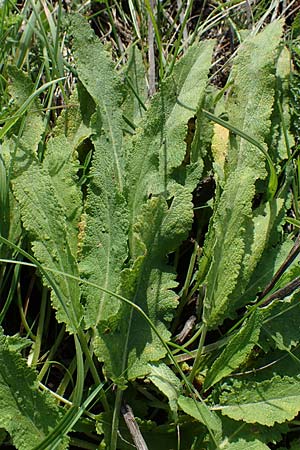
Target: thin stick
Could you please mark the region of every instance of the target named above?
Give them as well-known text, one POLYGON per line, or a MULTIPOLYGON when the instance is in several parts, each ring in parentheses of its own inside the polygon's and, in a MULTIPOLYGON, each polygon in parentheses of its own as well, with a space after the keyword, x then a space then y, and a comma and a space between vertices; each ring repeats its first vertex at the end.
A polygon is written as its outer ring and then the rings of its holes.
POLYGON ((268 294, 273 288, 282 275, 291 264, 300 252, 300 233, 297 238, 293 247, 285 260, 279 268, 270 282, 266 287, 263 292, 259 295, 258 299, 260 300, 268 294))
POLYGON ((126 403, 125 402, 121 408, 121 412, 123 416, 125 422, 132 437, 134 443, 137 449, 138 450, 148 450, 147 444, 146 444, 136 421, 132 410, 130 406, 126 403))
POLYGON ((266 300, 262 302, 259 306, 265 306, 272 302, 272 301, 276 299, 281 300, 290 295, 300 287, 300 276, 299 276, 282 288, 277 290, 277 291, 270 295, 266 300))

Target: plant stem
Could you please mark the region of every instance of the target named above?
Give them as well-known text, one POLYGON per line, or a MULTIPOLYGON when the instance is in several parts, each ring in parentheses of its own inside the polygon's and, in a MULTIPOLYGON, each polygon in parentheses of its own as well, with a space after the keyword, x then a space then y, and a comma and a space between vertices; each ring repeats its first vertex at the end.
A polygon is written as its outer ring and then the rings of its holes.
POLYGON ((196 357, 190 374, 188 378, 188 380, 192 383, 198 370, 203 353, 204 344, 207 332, 207 325, 205 324, 203 324, 202 331, 199 344, 197 351, 196 357))

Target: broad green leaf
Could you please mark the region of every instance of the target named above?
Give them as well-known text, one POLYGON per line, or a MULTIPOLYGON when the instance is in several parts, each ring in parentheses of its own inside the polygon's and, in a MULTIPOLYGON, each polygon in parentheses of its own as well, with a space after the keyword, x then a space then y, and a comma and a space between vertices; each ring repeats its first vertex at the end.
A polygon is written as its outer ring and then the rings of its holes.
MULTIPOLYGON (((248 280, 263 251, 264 243, 256 245, 251 249, 253 240, 252 203, 255 192, 255 184, 258 179, 264 179, 266 175, 266 162, 263 153, 256 147, 244 139, 238 139, 231 137, 228 152, 228 163, 226 169, 227 177, 220 200, 217 204, 207 241, 208 249, 204 248, 204 253, 211 262, 205 282, 207 287, 204 305, 203 318, 209 328, 214 328, 222 323, 226 317, 231 317, 235 311, 236 305, 229 300, 236 287, 243 267, 243 261, 248 250, 254 251, 252 260, 246 261, 249 267, 243 275, 248 280)), ((275 83, 274 70, 276 51, 282 31, 282 24, 274 21, 259 34, 246 40, 239 50, 233 66, 232 73, 233 84, 227 106, 229 121, 238 129, 245 132, 263 145, 268 136, 274 96, 274 87, 275 83)))
POLYGON ((239 439, 235 442, 229 443, 222 446, 223 450, 243 450, 247 449, 252 450, 269 450, 270 448, 265 444, 258 439, 252 438, 254 439, 250 441, 243 439, 239 439))
POLYGON ((164 363, 160 363, 159 365, 150 365, 151 370, 148 377, 151 382, 168 398, 170 407, 170 408, 176 420, 177 414, 177 402, 178 398, 182 391, 182 386, 180 381, 171 369, 164 363))
MULTIPOLYGON (((185 237, 192 221, 192 211, 191 194, 182 187, 181 192, 177 193, 169 207, 163 196, 152 197, 143 208, 139 220, 133 228, 134 239, 135 245, 132 252, 134 259, 133 266, 123 271, 119 293, 139 306, 148 316, 163 339, 168 340, 171 335, 166 326, 172 319, 174 310, 177 304, 177 296, 171 289, 176 287, 175 274, 171 266, 166 264, 166 255, 174 250, 185 237)), ((126 375, 129 380, 149 373, 149 367, 148 362, 157 361, 165 356, 166 351, 155 333, 150 327, 143 317, 126 304, 122 304, 117 317, 113 319, 103 335, 98 337, 95 342, 95 351, 99 359, 105 361, 108 374, 115 380, 126 375)))
MULTIPOLYGON (((256 423, 252 424, 233 420, 223 415, 222 420, 222 441, 219 447, 223 448, 222 446, 227 449, 226 443, 231 449, 230 445, 237 445, 238 442, 249 443, 249 446, 254 445, 254 441, 258 445, 278 442, 282 440, 284 434, 288 432, 289 428, 288 423, 276 424, 276 427, 269 427, 262 425, 256 423)), ((248 448, 247 446, 242 448, 248 448)))
MULTIPOLYGON (((122 91, 124 88, 114 69, 113 64, 105 51, 103 46, 95 35, 85 19, 78 15, 74 15, 71 19, 70 32, 73 37, 73 51, 75 58, 78 77, 94 101, 98 109, 98 115, 97 120, 101 119, 103 131, 103 140, 102 145, 109 149, 114 168, 115 183, 119 191, 122 192, 124 187, 124 164, 122 151, 122 124, 123 126, 122 112, 120 107, 123 100, 122 91)), ((111 173, 107 170, 107 174, 111 173)))
MULTIPOLYGON (((237 128, 245 132, 264 146, 269 134, 271 114, 274 101, 275 89, 275 83, 274 68, 283 26, 282 21, 275 21, 270 24, 260 33, 245 40, 241 46, 234 61, 231 76, 233 83, 227 104, 228 120, 237 128)), ((237 144, 238 148, 234 146, 229 147, 228 155, 231 172, 234 168, 241 169, 245 167, 252 169, 256 178, 264 179, 266 175, 266 164, 265 157, 259 149, 244 139, 239 139, 237 144)))
MULTIPOLYGON (((28 159, 28 169, 13 180, 13 191, 20 205, 21 215, 24 227, 29 233, 32 240, 32 247, 35 257, 43 264, 51 269, 78 276, 78 267, 73 255, 74 243, 71 244, 66 223, 65 212, 58 199, 49 174, 37 161, 28 159)), ((59 300, 53 292, 52 297, 57 314, 58 321, 66 323, 67 329, 71 332, 76 332, 82 317, 82 311, 80 303, 80 290, 78 281, 63 275, 55 275, 55 283, 59 291, 59 300)))
MULTIPOLYGON (((127 256, 127 207, 123 196, 124 180, 124 163, 122 143, 122 129, 123 123, 121 107, 122 99, 122 85, 102 45, 93 33, 86 21, 81 16, 73 16, 71 22, 71 30, 74 40, 73 45, 79 79, 95 102, 97 112, 93 116, 91 123, 93 137, 94 151, 86 202, 82 224, 82 245, 80 269, 83 278, 111 291, 115 291, 120 281, 120 274, 127 256)), ((104 293, 88 285, 83 285, 83 292, 86 300, 85 319, 87 327, 92 327, 105 320, 116 313, 119 307, 118 301, 104 293)))
POLYGON ((294 244, 292 240, 285 240, 284 242, 278 244, 273 247, 272 244, 265 249, 262 255, 258 264, 253 272, 252 272, 250 280, 247 287, 243 293, 240 297, 239 304, 243 305, 254 300, 256 297, 258 292, 261 292, 267 285, 271 280, 273 276, 284 261, 288 255, 293 245, 294 244))
MULTIPOLYGON (((13 163, 13 178, 12 182, 13 192, 19 204, 23 225, 28 232, 32 241, 32 247, 35 257, 43 264, 52 269, 78 276, 78 270, 74 255, 74 232, 70 235, 65 216, 70 213, 68 209, 70 205, 69 194, 65 193, 61 200, 66 200, 66 204, 62 205, 57 195, 55 187, 48 170, 39 161, 36 155, 37 145, 40 139, 42 120, 40 116, 36 120, 37 126, 30 126, 26 121, 26 130, 21 136, 13 163)), ((81 320, 82 315, 80 301, 80 291, 78 281, 62 275, 56 275, 55 281, 58 297, 52 292, 52 297, 55 309, 57 309, 57 319, 66 323, 69 332, 75 332, 81 320)), ((26 76, 19 71, 15 71, 16 84, 19 90, 21 84, 31 86, 26 80, 26 76)), ((72 180, 72 170, 64 166, 60 173, 60 177, 64 178, 67 186, 72 180)), ((72 212, 81 205, 73 205, 72 212)), ((77 194, 76 201, 81 200, 77 194)))
POLYGON ((288 158, 288 148, 291 149, 294 144, 294 139, 289 130, 291 121, 290 114, 290 85, 292 64, 291 59, 291 55, 289 51, 286 47, 283 47, 277 60, 276 73, 276 90, 274 102, 274 108, 272 118, 272 125, 269 138, 269 146, 272 152, 272 157, 278 164, 283 160, 288 158))
POLYGON ((298 344, 300 340, 300 314, 299 295, 295 294, 291 299, 272 303, 268 308, 264 310, 264 316, 265 318, 260 339, 260 344, 263 348, 265 352, 269 351, 271 349, 277 348, 280 350, 290 350, 298 344))
POLYGON ((178 404, 181 409, 187 414, 195 418, 195 419, 209 427, 212 431, 220 432, 222 426, 220 419, 215 412, 209 410, 209 408, 205 404, 188 397, 181 395, 178 400, 178 404))
MULTIPOLYGON (((24 114, 23 119, 18 121, 16 126, 12 129, 18 136, 19 141, 14 137, 5 136, 2 144, 0 148, 1 205, 1 214, 0 226, 1 234, 16 244, 21 234, 21 221, 19 208, 17 203, 11 192, 10 183, 11 178, 17 167, 13 165, 17 156, 17 166, 21 166, 23 157, 22 152, 26 151, 36 155, 41 136, 44 130, 43 118, 41 112, 41 105, 36 98, 28 107, 26 117, 24 114), (18 153, 16 156, 17 146, 18 148, 18 153)), ((10 79, 9 91, 12 97, 14 105, 19 108, 24 104, 34 91, 34 86, 30 79, 21 71, 13 66, 9 66, 8 71, 10 79)), ((11 254, 7 247, 3 249, 4 255, 11 254)), ((26 156, 23 161, 26 167, 26 156)))
MULTIPOLYGON (((81 255, 80 269, 82 277, 106 289, 115 291, 120 283, 120 274, 127 255, 127 238, 128 234, 127 207, 123 196, 119 190, 117 184, 113 161, 110 150, 105 144, 105 137, 99 130, 93 139, 95 149, 92 163, 91 176, 83 220, 83 241, 81 255)), ((87 327, 92 327, 114 315, 119 308, 119 301, 107 294, 85 284, 83 291, 86 298, 85 319, 87 327)))
POLYGON ((274 376, 274 378, 261 382, 234 382, 230 391, 222 394, 220 400, 222 414, 226 415, 235 420, 242 420, 248 423, 259 423, 263 425, 272 426, 276 423, 282 423, 295 417, 300 410, 300 396, 299 392, 300 382, 299 378, 285 377, 274 376))
POLYGON ((67 233, 69 237, 69 244, 74 258, 76 258, 77 248, 77 243, 78 227, 82 210, 82 195, 79 187, 76 182, 78 181, 77 175, 78 169, 77 153, 75 152, 74 148, 65 136, 61 135, 53 138, 48 141, 47 147, 43 163, 43 167, 48 170, 55 192, 60 204, 63 208, 66 220, 67 233))
MULTIPOLYGON (((15 446, 19 450, 31 450, 34 446, 39 444, 56 425, 60 418, 60 413, 58 408, 55 403, 47 393, 39 391, 35 372, 27 366, 26 361, 20 357, 20 353, 10 350, 6 339, 1 329, 0 336, 0 427, 5 429, 10 435, 15 446)), ((67 445, 66 441, 60 445, 59 449, 65 449, 67 445)))
MULTIPOLYGON (((253 217, 248 220, 245 225, 247 232, 245 239, 245 251, 237 284, 235 289, 230 297, 230 303, 232 307, 237 309, 241 307, 250 300, 248 295, 243 295, 246 290, 258 264, 260 263, 265 251, 271 247, 276 245, 280 239, 280 228, 285 212, 285 203, 282 198, 270 200, 267 204, 263 204, 253 212, 253 217)), ((255 294, 260 291, 256 290, 255 294)), ((262 276, 262 272, 258 272, 262 276)))
MULTIPOLYGON (((37 152, 37 148, 44 130, 43 118, 41 112, 41 104, 36 98, 28 107, 20 142, 20 146, 25 148, 33 152, 37 152)), ((20 70, 13 66, 9 66, 9 75, 11 79, 10 93, 17 107, 21 107, 32 94, 34 91, 34 86, 30 79, 20 70)), ((20 128, 16 126, 16 132, 20 128)), ((18 126, 21 124, 18 121, 18 126)), ((20 154, 18 156, 20 159, 20 154)))
MULTIPOLYGON (((168 176, 172 175, 173 170, 181 166, 186 156, 187 149, 183 144, 188 138, 188 122, 197 112, 199 107, 203 105, 208 72, 211 63, 212 53, 215 41, 206 41, 196 46, 192 46, 185 55, 175 66, 171 76, 161 91, 161 100, 165 120, 166 120, 163 132, 163 140, 160 151, 160 170, 162 178, 168 176), (171 93, 171 89, 175 89, 176 96, 175 103, 170 105, 164 104, 165 100, 169 101, 169 97, 171 93)), ((190 165, 190 161, 186 161, 186 165, 190 165)))
POLYGON ((217 359, 213 363, 209 369, 205 378, 204 389, 206 390, 231 373, 236 369, 244 362, 245 362, 253 348, 257 343, 260 334, 260 330, 262 323, 262 318, 257 309, 246 322, 242 326, 235 336, 230 340, 225 349, 217 359))
MULTIPOLYGON (((167 191, 169 181, 173 185, 172 177, 173 171, 180 166, 184 160, 187 146, 185 140, 187 133, 189 119, 195 115, 196 111, 203 98, 211 57, 213 42, 206 42, 191 48, 174 69, 174 73, 167 81, 162 84, 161 89, 153 98, 151 104, 138 129, 131 147, 128 151, 127 178, 127 195, 130 214, 130 225, 134 224, 142 206, 151 195, 167 191)), ((200 175, 202 168, 202 160, 196 162, 201 166, 200 175)))
POLYGON ((95 104, 92 98, 84 87, 79 81, 70 97, 69 101, 66 108, 58 118, 55 126, 53 130, 54 136, 65 136, 76 151, 79 145, 83 143, 85 139, 89 138, 92 132, 90 125, 91 118, 95 111, 95 104))
POLYGON ((245 250, 245 239, 246 231, 245 226, 248 220, 251 216, 251 200, 254 194, 254 188, 253 175, 250 169, 245 169, 238 174, 234 173, 228 177, 227 181, 214 218, 212 234, 214 242, 211 265, 206 278, 207 290, 204 304, 203 319, 211 329, 219 324, 234 311, 228 300, 231 293, 233 292, 237 282, 245 250))

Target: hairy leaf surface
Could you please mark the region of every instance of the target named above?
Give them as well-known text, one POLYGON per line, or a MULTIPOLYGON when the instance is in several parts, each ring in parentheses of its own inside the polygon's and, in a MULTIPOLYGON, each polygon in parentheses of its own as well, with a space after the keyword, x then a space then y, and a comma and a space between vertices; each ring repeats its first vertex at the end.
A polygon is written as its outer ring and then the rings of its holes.
POLYGON ((250 441, 243 439, 239 439, 235 442, 229 443, 227 445, 223 446, 224 449, 229 450, 243 450, 247 449, 252 450, 269 450, 269 447, 258 439, 254 439, 250 441))
POLYGON ((103 144, 106 140, 106 147, 109 148, 114 167, 115 183, 118 188, 122 193, 124 185, 124 167, 122 143, 122 124, 123 126, 122 112, 120 107, 123 100, 122 91, 124 89, 122 84, 114 69, 113 64, 104 49, 103 46, 95 35, 90 27, 83 17, 77 15, 72 16, 70 30, 73 37, 73 48, 79 79, 93 99, 98 108, 99 114, 97 121, 101 120, 104 135, 103 144))
MULTIPOLYGON (((134 224, 142 206, 150 195, 167 191, 173 170, 181 165, 185 157, 186 149, 185 139, 188 131, 188 120, 195 115, 195 111, 202 99, 207 81, 207 75, 210 65, 213 42, 206 42, 191 48, 174 69, 174 73, 166 82, 162 84, 160 92, 154 96, 150 106, 133 141, 133 145, 128 154, 128 176, 127 181, 128 201, 130 212, 130 225, 134 224)), ((202 160, 197 162, 201 167, 200 174, 202 169, 202 160)))
MULTIPOLYGON (((141 53, 137 45, 132 45, 130 49, 128 61, 125 72, 127 85, 128 85, 128 92, 122 108, 125 116, 131 123, 133 125, 137 126, 145 113, 147 97, 146 75, 141 53)), ((132 133, 133 129, 128 124, 128 131, 132 133)))
POLYGON ((178 400, 178 403, 181 409, 187 414, 195 418, 200 422, 205 424, 211 429, 215 431, 220 432, 221 428, 221 421, 219 417, 213 412, 208 409, 207 406, 192 398, 181 395, 178 400))
POLYGON ((249 423, 259 423, 263 425, 272 426, 277 422, 282 423, 287 420, 293 419, 300 410, 300 399, 299 388, 300 382, 299 378, 281 377, 277 376, 269 380, 260 383, 254 382, 234 382, 230 392, 222 394, 220 401, 222 414, 226 415, 236 420, 242 420, 249 423))
MULTIPOLYGON (((229 299, 238 282, 244 257, 253 240, 252 203, 255 192, 255 183, 258 178, 264 179, 266 175, 265 158, 261 151, 244 139, 238 139, 231 137, 228 152, 228 158, 227 177, 223 191, 214 216, 210 234, 207 238, 209 253, 213 245, 212 254, 207 256, 211 258, 211 263, 206 280, 207 290, 204 305, 203 320, 207 323, 209 328, 213 328, 222 323, 226 317, 231 317, 237 305, 229 299)), ((237 128, 256 138, 263 146, 268 135, 273 102, 275 78, 273 73, 276 51, 282 31, 282 26, 280 22, 275 22, 266 27, 263 32, 246 40, 239 50, 233 66, 232 75, 234 83, 227 108, 230 122, 237 128)), ((264 240, 255 250, 251 257, 253 261, 244 271, 243 276, 248 280, 263 251, 265 243, 264 240)))
MULTIPOLYGON (((9 349, 6 338, 1 329, 0 336, 0 427, 5 429, 10 435, 14 444, 18 450, 30 450, 35 446, 39 444, 55 426, 60 418, 59 410, 52 399, 44 392, 39 391, 35 373, 20 356, 20 354, 9 349)), ((61 450, 67 447, 66 442, 59 447, 61 450)))
MULTIPOLYGON (((29 232, 32 238, 32 247, 35 257, 43 264, 49 268, 73 275, 78 276, 78 268, 72 252, 73 244, 70 244, 70 239, 65 221, 65 212, 58 199, 50 177, 47 171, 41 167, 37 161, 32 160, 30 164, 30 171, 24 172, 14 179, 13 184, 14 193, 20 205, 22 219, 24 226, 29 232)), ((82 315, 80 301, 80 290, 78 281, 65 276, 56 274, 55 277, 55 283, 59 290, 60 296, 59 300, 55 295, 52 296, 55 308, 57 309, 57 319, 66 323, 67 329, 71 332, 75 332, 80 322, 82 315)))
POLYGON ((182 386, 180 381, 169 367, 163 363, 157 365, 150 365, 151 371, 148 377, 151 382, 168 398, 170 407, 175 419, 177 418, 177 402, 178 398, 182 391, 182 386))
MULTIPOLYGON (((134 225, 135 245, 133 250, 134 262, 131 268, 123 271, 119 293, 143 309, 155 326, 162 339, 167 340, 170 334, 166 326, 172 318, 174 309, 177 304, 177 296, 171 289, 176 287, 174 269, 166 264, 166 255, 176 248, 178 244, 186 235, 186 231, 191 224, 192 216, 191 194, 182 188, 172 202, 169 208, 163 196, 154 197, 144 206, 138 222, 134 225)), ((98 358, 105 361, 107 370, 111 377, 116 380, 126 374, 129 379, 144 375, 149 372, 148 362, 158 360, 165 356, 166 351, 156 334, 142 316, 127 304, 122 304, 117 318, 111 322, 110 329, 96 340, 95 349, 98 358)))
POLYGON ((77 154, 74 148, 65 136, 59 136, 49 140, 45 156, 43 163, 43 167, 48 171, 59 202, 63 208, 66 220, 67 233, 69 237, 69 243, 74 259, 76 258, 77 248, 78 224, 79 225, 82 208, 82 195, 79 187, 76 182, 78 181, 77 176, 78 168, 79 164, 76 158, 77 154))
POLYGON ((236 334, 229 342, 225 349, 218 358, 217 358, 209 369, 204 382, 204 389, 206 390, 231 373, 236 369, 246 360, 254 346, 258 340, 262 323, 262 318, 257 309, 236 334))
MULTIPOLYGON (((74 254, 74 233, 70 234, 66 222, 66 214, 68 214, 69 202, 68 193, 65 193, 65 199, 68 204, 62 205, 56 191, 54 183, 48 171, 38 160, 36 153, 36 146, 40 139, 41 129, 41 118, 39 118, 39 126, 28 128, 19 143, 14 163, 13 179, 12 183, 14 194, 19 203, 23 225, 30 234, 32 241, 32 248, 35 256, 40 262, 49 268, 77 276, 78 272, 77 265, 74 254)), ((55 284, 60 294, 60 299, 52 293, 53 304, 57 311, 57 319, 66 323, 69 332, 75 332, 80 322, 82 315, 80 301, 80 291, 78 281, 58 274, 55 278, 55 284)), ((72 170, 66 165, 62 169, 59 175, 70 183, 70 179, 72 170)), ((76 200, 79 204, 74 205, 73 210, 80 207, 80 199, 77 193, 76 200)), ((17 72, 17 79, 26 79, 24 74, 17 72)))
MULTIPOLYGON (((93 135, 94 152, 85 208, 85 213, 82 220, 83 238, 80 268, 82 276, 89 281, 95 283, 104 288, 115 291, 120 281, 120 275, 123 264, 127 256, 127 207, 123 196, 124 180, 124 163, 122 143, 122 127, 123 123, 121 107, 122 97, 122 85, 113 68, 112 62, 108 58, 101 44, 92 32, 88 24, 80 17, 74 16, 72 20, 71 30, 74 40, 74 50, 79 78, 95 102, 97 111, 94 115, 91 123, 93 135)), ((118 301, 104 293, 88 285, 84 285, 83 290, 86 301, 85 318, 87 327, 92 327, 105 320, 116 313, 119 307, 118 301)))

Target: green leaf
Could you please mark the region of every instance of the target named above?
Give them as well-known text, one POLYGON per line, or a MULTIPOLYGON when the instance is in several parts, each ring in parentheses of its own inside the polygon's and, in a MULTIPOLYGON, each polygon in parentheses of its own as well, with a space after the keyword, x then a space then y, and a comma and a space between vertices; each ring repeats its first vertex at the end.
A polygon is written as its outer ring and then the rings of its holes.
MULTIPOLYGON (((246 442, 250 445, 255 442, 258 445, 278 442, 282 440, 284 434, 288 432, 289 428, 288 423, 286 422, 282 424, 276 424, 276 427, 269 427, 258 424, 250 424, 243 422, 233 420, 223 415, 222 420, 222 443, 220 447, 227 442, 228 445, 236 445, 240 442, 246 442)), ((246 444, 244 448, 248 448, 246 444)))
MULTIPOLYGON (((228 152, 227 176, 220 200, 217 204, 209 234, 206 239, 207 245, 204 249, 205 258, 210 264, 205 282, 207 288, 204 304, 203 319, 207 324, 208 328, 214 328, 222 323, 226 317, 232 317, 236 308, 236 303, 229 301, 239 281, 241 271, 245 269, 244 275, 248 280, 263 250, 262 244, 252 246, 253 240, 252 203, 255 192, 255 182, 266 177, 265 158, 263 154, 256 146, 244 139, 231 137, 228 152), (243 268, 243 261, 248 251, 254 252, 246 260, 243 268)), ((274 86, 275 82, 274 69, 276 51, 282 31, 282 23, 274 22, 257 35, 246 40, 240 48, 234 62, 232 72, 233 84, 230 97, 227 103, 229 122, 233 124, 235 128, 250 135, 263 146, 268 135, 270 127, 270 119, 274 97, 274 86)))
POLYGON ((300 410, 300 396, 299 392, 300 382, 299 378, 283 377, 276 376, 269 380, 261 382, 234 382, 229 392, 223 393, 220 399, 222 414, 226 415, 235 420, 242 420, 248 423, 259 423, 263 425, 272 426, 276 423, 282 423, 287 420, 291 420, 297 415, 300 410))
MULTIPOLYGON (((207 80, 207 76, 211 61, 213 42, 206 42, 191 48, 174 69, 174 74, 162 84, 161 89, 153 98, 150 106, 142 121, 133 140, 132 146, 128 149, 127 180, 127 195, 130 214, 130 223, 132 227, 143 205, 151 195, 165 192, 175 183, 172 179, 174 169, 179 167, 185 158, 186 150, 186 144, 185 140, 188 130, 188 120, 194 116, 199 105, 202 101, 207 80)), ((200 175, 202 168, 202 160, 196 161, 200 166, 200 175)))
MULTIPOLYGON (((28 169, 13 180, 13 191, 20 205, 22 219, 24 226, 28 231, 32 240, 32 247, 34 254, 38 261, 51 269, 78 276, 78 268, 72 250, 75 245, 70 243, 70 238, 67 229, 64 209, 60 204, 53 186, 51 178, 46 170, 42 168, 37 161, 31 160, 28 165, 28 169)), ((82 317, 82 311, 80 303, 80 290, 78 281, 63 275, 55 275, 55 284, 59 291, 59 298, 53 294, 52 299, 57 312, 57 321, 66 323, 69 332, 76 332, 82 317)))
MULTIPOLYGON (((137 45, 133 44, 129 50, 128 61, 125 70, 126 82, 128 86, 128 92, 125 100, 122 106, 123 113, 128 120, 135 126, 139 123, 145 113, 146 109, 145 104, 147 100, 147 87, 145 81, 146 80, 145 67, 142 59, 142 55, 137 45)), ((128 132, 132 133, 133 129, 130 127, 128 132)))
MULTIPOLYGON (((122 127, 123 125, 122 112, 120 107, 123 100, 122 92, 124 88, 114 69, 112 61, 107 55, 103 46, 95 35, 85 19, 79 15, 74 15, 71 19, 70 33, 73 37, 73 50, 76 62, 76 67, 79 79, 86 89, 94 101, 98 108, 98 113, 97 120, 101 119, 104 134, 102 145, 106 142, 106 146, 110 151, 110 155, 113 162, 114 169, 115 183, 119 191, 122 192, 124 187, 124 162, 122 152, 122 127)), ((107 174, 111 174, 108 170, 107 174)))
POLYGON ((240 297, 239 304, 244 305, 249 302, 253 301, 256 297, 258 292, 260 292, 265 288, 288 255, 294 243, 292 240, 287 239, 283 242, 278 244, 273 247, 271 242, 269 247, 267 245, 254 271, 252 272, 250 280, 247 287, 240 297))
POLYGON ((79 186, 76 184, 77 180, 77 173, 79 169, 79 165, 77 159, 77 154, 71 144, 66 137, 62 135, 51 139, 48 142, 43 163, 43 167, 47 170, 51 178, 52 184, 55 190, 56 197, 63 208, 66 219, 67 233, 69 237, 70 248, 75 259, 77 255, 77 245, 78 227, 82 210, 82 195, 79 186))
POLYGON ((253 175, 251 171, 246 169, 238 174, 234 173, 228 177, 227 181, 214 218, 212 234, 214 239, 212 261, 206 278, 207 290, 204 304, 203 317, 203 321, 207 323, 210 328, 214 328, 230 315, 234 309, 228 300, 230 295, 233 292, 237 282, 245 250, 245 237, 246 233, 245 224, 251 216, 251 200, 254 194, 254 190, 253 175))
POLYGON ((235 442, 229 443, 221 448, 225 450, 243 450, 247 449, 252 450, 268 450, 271 448, 259 440, 254 438, 254 439, 250 441, 243 439, 239 439, 235 442))
MULTIPOLYGON (((128 225, 127 214, 127 207, 123 196, 118 188, 112 159, 110 148, 105 145, 105 138, 100 129, 93 139, 95 150, 90 173, 91 177, 87 197, 83 219, 83 240, 80 265, 81 276, 88 281, 115 292, 120 282, 120 276, 127 254, 128 225)), ((119 310, 119 301, 89 285, 83 285, 83 292, 86 299, 85 318, 87 327, 93 327, 101 321, 107 320, 119 310)))
POLYGON ((201 403, 192 398, 181 395, 178 400, 178 404, 181 409, 187 414, 193 417, 200 422, 204 424, 212 430, 220 433, 222 427, 220 418, 203 403, 201 403))
MULTIPOLYGON (((26 122, 26 132, 21 137, 14 162, 14 168, 12 184, 14 194, 19 204, 23 225, 28 232, 32 241, 32 248, 35 256, 40 263, 51 269, 78 276, 78 270, 75 256, 74 223, 72 223, 72 233, 66 219, 66 215, 70 213, 70 205, 72 213, 80 208, 80 203, 76 205, 73 201, 80 202, 80 197, 75 187, 69 192, 59 192, 66 187, 72 185, 72 179, 75 169, 64 163, 60 171, 60 176, 63 180, 56 178, 56 186, 51 177, 46 163, 44 168, 36 156, 36 148, 40 139, 41 125, 29 128, 26 122)), ((52 293, 53 306, 57 309, 57 320, 66 323, 68 331, 75 333, 83 316, 80 303, 80 288, 77 280, 58 274, 50 287, 56 287, 56 294, 52 293)), ((17 72, 18 79, 22 81, 25 75, 17 72)), ((49 169, 54 170, 55 164, 51 165, 49 161, 49 169)), ((70 154, 66 154, 66 160, 70 160, 70 154)))
MULTIPOLYGON (((245 132, 263 145, 268 137, 271 123, 270 119, 274 101, 275 87, 274 68, 281 36, 283 23, 279 21, 273 21, 260 33, 246 39, 240 48, 234 62, 231 74, 233 85, 227 102, 228 120, 238 129, 245 132)), ((240 169, 246 167, 251 169, 256 177, 262 179, 266 178, 266 163, 265 158, 261 151, 243 138, 237 143, 238 149, 233 144, 229 149, 228 155, 231 171, 235 168, 240 169)))
POLYGON ((162 363, 158 365, 150 365, 151 372, 148 377, 151 382, 168 398, 171 411, 172 411, 175 421, 177 417, 177 401, 179 396, 182 391, 182 386, 180 381, 171 369, 166 365, 162 363))
MULTIPOLYGON (((133 228, 134 240, 135 244, 132 251, 135 260, 130 268, 123 271, 119 293, 139 306, 148 316, 163 339, 168 340, 171 335, 166 326, 172 319, 174 310, 177 304, 177 296, 171 289, 176 287, 175 274, 171 266, 166 264, 166 255, 174 250, 185 237, 192 222, 192 211, 191 194, 183 188, 180 189, 169 207, 165 199, 161 196, 151 198, 144 207, 138 221, 133 228)), ((111 321, 109 327, 105 326, 104 330, 99 327, 99 336, 95 341, 95 352, 100 360, 105 361, 108 374, 115 380, 127 375, 128 380, 147 374, 150 370, 148 362, 157 361, 165 356, 166 351, 155 333, 150 327, 143 317, 126 304, 122 304, 118 316, 111 321)))
MULTIPOLYGON (((9 349, 6 337, 0 329, 0 427, 5 429, 10 435, 15 446, 19 450, 30 450, 42 440, 56 425, 60 418, 60 413, 58 408, 55 403, 47 393, 39 391, 35 372, 27 366, 26 361, 20 357, 19 353, 9 349)), ((59 448, 61 450, 67 447, 66 440, 59 448)))
MULTIPOLYGON (((41 105, 38 99, 35 99, 32 103, 28 105, 26 112, 27 112, 26 116, 20 144, 27 149, 36 152, 39 141, 40 143, 41 136, 44 130, 43 118, 41 112, 41 105)), ((34 86, 28 76, 20 70, 13 66, 9 66, 8 72, 12 82, 10 86, 10 93, 16 105, 20 108, 23 106, 34 91, 34 86)))
POLYGON ((213 363, 209 369, 205 378, 204 389, 206 390, 231 373, 241 365, 248 357, 254 346, 257 342, 260 334, 260 330, 262 323, 262 318, 257 309, 255 311, 246 322, 245 321, 240 329, 228 343, 225 349, 217 359, 213 363))
POLYGON ((53 130, 54 136, 65 136, 76 151, 79 145, 83 143, 85 139, 89 138, 92 132, 90 125, 91 118, 95 111, 95 103, 92 98, 82 84, 79 81, 76 85, 74 90, 70 97, 66 108, 58 118, 55 126, 53 130))
MULTIPOLYGON (((81 16, 74 16, 71 20, 71 30, 74 40, 73 45, 79 79, 95 102, 97 112, 93 116, 91 123, 93 135, 94 152, 90 174, 90 179, 82 224, 82 245, 80 269, 83 278, 104 288, 115 292, 120 281, 120 274, 127 255, 127 206, 123 196, 124 178, 124 161, 122 144, 123 124, 121 105, 123 98, 121 94, 123 87, 102 45, 93 33, 86 21, 81 16)), ((119 310, 119 303, 116 299, 88 285, 83 285, 83 292, 86 302, 85 315, 86 327, 93 327, 101 321, 107 320, 119 310)))
POLYGON ((291 299, 278 302, 272 304, 266 309, 264 309, 264 316, 265 318, 260 339, 260 344, 263 348, 265 352, 269 351, 271 349, 277 348, 280 350, 290 350, 298 344, 300 340, 300 314, 299 295, 295 294, 291 299))
POLYGON ((279 163, 283 160, 289 158, 288 149, 292 148, 294 144, 294 139, 289 130, 290 128, 290 89, 291 72, 292 66, 290 51, 285 47, 283 47, 278 58, 276 69, 276 90, 274 102, 274 108, 272 116, 272 125, 269 138, 269 147, 272 152, 272 159, 279 163))

